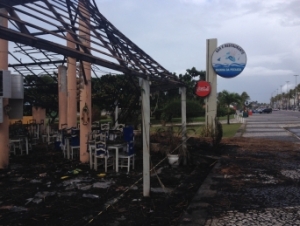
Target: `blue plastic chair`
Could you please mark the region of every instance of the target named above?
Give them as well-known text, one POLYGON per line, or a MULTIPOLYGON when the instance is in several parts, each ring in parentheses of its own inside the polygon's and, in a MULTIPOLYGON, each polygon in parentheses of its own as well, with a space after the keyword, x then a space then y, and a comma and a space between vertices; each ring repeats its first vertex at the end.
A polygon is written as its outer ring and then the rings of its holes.
POLYGON ((123 167, 127 168, 127 172, 131 171, 130 170, 130 167, 131 165, 133 170, 135 166, 135 159, 134 140, 133 126, 128 126, 123 128, 123 138, 127 143, 125 150, 121 153, 119 153, 119 167, 123 168, 123 167))

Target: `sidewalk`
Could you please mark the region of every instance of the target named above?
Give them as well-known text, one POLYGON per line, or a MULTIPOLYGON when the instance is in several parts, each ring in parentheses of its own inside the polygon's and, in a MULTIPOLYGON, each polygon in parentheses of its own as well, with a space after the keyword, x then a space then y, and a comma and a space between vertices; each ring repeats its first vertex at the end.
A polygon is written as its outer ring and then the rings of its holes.
MULTIPOLYGON (((244 226, 251 225, 300 225, 300 197, 298 188, 298 184, 300 180, 300 169, 299 164, 300 156, 299 139, 290 134, 285 127, 287 125, 299 125, 295 119, 285 119, 284 123, 279 123, 277 118, 272 119, 258 116, 257 118, 248 118, 247 123, 243 124, 241 130, 237 132, 236 137, 242 137, 237 139, 237 144, 231 144, 235 148, 226 155, 221 156, 219 160, 200 188, 190 204, 186 212, 182 217, 180 226, 196 226, 200 225, 209 226, 240 225, 244 226), (267 138, 272 140, 258 141, 255 138, 267 138), (291 120, 295 120, 294 124, 291 120)), ((292 132, 296 131, 300 133, 300 128, 293 128, 292 132)))

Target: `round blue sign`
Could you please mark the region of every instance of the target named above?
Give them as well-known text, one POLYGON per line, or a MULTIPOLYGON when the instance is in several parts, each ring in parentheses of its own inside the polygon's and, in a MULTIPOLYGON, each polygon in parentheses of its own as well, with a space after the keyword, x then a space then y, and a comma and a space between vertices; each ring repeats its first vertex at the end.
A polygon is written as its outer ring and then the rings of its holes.
POLYGON ((217 47, 212 56, 212 66, 215 72, 220 76, 226 78, 232 78, 236 76, 242 72, 246 66, 247 58, 245 51, 239 46, 235 44, 231 43, 227 43, 217 47))

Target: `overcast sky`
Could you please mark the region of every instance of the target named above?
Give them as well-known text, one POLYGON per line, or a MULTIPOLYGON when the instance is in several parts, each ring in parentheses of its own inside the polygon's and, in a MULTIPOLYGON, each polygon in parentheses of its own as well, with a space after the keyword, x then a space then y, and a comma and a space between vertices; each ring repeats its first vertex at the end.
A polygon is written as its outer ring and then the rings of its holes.
POLYGON ((161 65, 171 72, 176 72, 176 74, 185 73, 186 69, 194 67, 198 70, 206 70, 206 40, 213 38, 218 39, 218 46, 227 43, 234 43, 242 47, 247 55, 247 65, 243 72, 235 78, 227 79, 218 76, 217 92, 225 91, 241 93, 246 90, 252 101, 269 103, 271 97, 295 87, 296 81, 300 84, 300 78, 293 75, 300 75, 300 0, 164 0, 95 0, 101 13, 120 31, 161 65))

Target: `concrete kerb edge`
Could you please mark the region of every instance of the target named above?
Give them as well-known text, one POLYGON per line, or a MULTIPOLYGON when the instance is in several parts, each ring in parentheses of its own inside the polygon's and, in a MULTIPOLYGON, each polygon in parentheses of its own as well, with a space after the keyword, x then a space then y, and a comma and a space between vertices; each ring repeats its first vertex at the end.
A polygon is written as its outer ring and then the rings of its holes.
POLYGON ((202 184, 195 195, 188 207, 186 211, 182 216, 180 220, 180 226, 194 226, 205 225, 206 221, 207 221, 208 213, 207 209, 210 204, 204 201, 202 201, 203 198, 214 197, 218 191, 210 189, 211 185, 216 184, 216 181, 212 180, 214 179, 212 178, 216 176, 216 171, 220 169, 220 159, 215 165, 202 184))
POLYGON ((245 131, 246 125, 246 123, 247 125, 246 120, 240 127, 234 136, 235 137, 242 137, 242 136, 245 131))
POLYGON ((287 132, 292 136, 293 136, 298 139, 300 140, 300 137, 299 137, 293 133, 288 130, 288 128, 292 128, 296 126, 282 126, 282 130, 283 129, 287 132))

